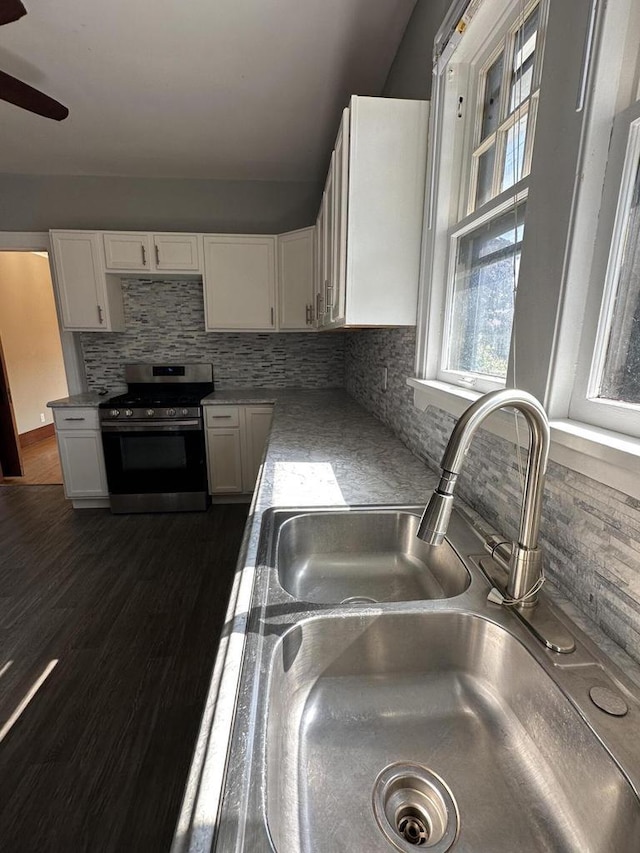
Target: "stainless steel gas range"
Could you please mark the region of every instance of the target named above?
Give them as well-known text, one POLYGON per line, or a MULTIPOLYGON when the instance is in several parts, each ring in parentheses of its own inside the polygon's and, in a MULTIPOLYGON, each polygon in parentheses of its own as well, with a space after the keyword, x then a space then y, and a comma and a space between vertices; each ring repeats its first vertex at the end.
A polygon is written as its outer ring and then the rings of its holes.
POLYGON ((213 368, 211 364, 137 364, 124 367, 128 391, 100 404, 100 423, 112 513, 120 513, 206 510, 209 500, 207 482, 206 457, 201 399, 214 389, 213 368))

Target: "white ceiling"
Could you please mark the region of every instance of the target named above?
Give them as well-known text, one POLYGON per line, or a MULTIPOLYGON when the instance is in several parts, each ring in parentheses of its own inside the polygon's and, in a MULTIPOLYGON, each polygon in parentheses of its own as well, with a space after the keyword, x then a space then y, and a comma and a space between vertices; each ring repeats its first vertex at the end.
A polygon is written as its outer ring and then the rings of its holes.
POLYGON ((348 94, 379 94, 416 0, 95 0, 24 0, 29 15, 0 29, 0 68, 49 94, 69 107, 71 116, 61 123, 37 117, 0 100, 0 173, 118 175, 253 180, 313 181, 321 178, 348 94))

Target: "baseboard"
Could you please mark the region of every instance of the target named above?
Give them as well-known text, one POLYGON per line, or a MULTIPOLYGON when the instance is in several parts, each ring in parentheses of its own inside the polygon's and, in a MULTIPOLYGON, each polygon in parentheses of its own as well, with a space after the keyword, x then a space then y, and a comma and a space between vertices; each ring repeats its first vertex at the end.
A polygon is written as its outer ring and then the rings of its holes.
POLYGON ((42 426, 26 432, 19 435, 20 448, 25 448, 52 436, 55 434, 55 428, 53 423, 42 426))

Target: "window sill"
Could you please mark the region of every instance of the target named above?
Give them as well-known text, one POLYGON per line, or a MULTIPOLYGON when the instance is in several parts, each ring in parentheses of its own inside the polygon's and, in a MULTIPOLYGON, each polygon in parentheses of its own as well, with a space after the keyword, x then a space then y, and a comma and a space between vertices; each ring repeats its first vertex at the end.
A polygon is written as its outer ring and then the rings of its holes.
MULTIPOLYGON (((640 500, 640 440, 622 434, 566 419, 551 420, 551 435, 552 439, 550 458, 555 462, 634 498, 640 500)), ((407 378, 407 384, 414 389, 414 405, 423 412, 431 404, 457 417, 474 401, 482 395, 476 391, 438 381, 407 378)), ((516 442, 515 422, 512 414, 500 411, 491 416, 484 425, 490 432, 512 442, 516 442)), ((527 445, 528 433, 523 423, 519 431, 521 444, 527 445)))

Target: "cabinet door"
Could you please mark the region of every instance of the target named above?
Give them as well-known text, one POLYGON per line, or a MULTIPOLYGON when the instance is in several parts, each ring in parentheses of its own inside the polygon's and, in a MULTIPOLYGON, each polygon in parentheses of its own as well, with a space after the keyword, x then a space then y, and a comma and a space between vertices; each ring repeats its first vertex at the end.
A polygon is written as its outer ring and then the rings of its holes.
POLYGON ((107 232, 103 234, 105 258, 105 267, 109 270, 150 270, 152 267, 149 235, 145 233, 122 232, 124 233, 107 232))
POLYGON ((314 276, 315 280, 314 289, 314 316, 316 328, 321 328, 324 324, 324 305, 325 301, 324 284, 324 212, 326 204, 324 192, 323 197, 316 222, 315 247, 315 272, 314 276))
POLYGON ((243 493, 241 432, 240 428, 218 428, 214 429, 207 429, 207 449, 209 484, 210 494, 243 493))
POLYGON ((65 430, 56 432, 63 476, 65 495, 69 498, 107 497, 108 493, 101 436, 98 430, 65 430))
POLYGON ((331 295, 330 314, 332 323, 343 323, 345 319, 346 273, 348 183, 349 157, 349 108, 344 110, 335 148, 335 155, 333 193, 333 230, 332 253, 332 272, 331 276, 333 288, 331 295))
POLYGON ((243 476, 245 492, 252 492, 254 489, 271 424, 273 410, 272 406, 245 406, 245 427, 244 472, 243 476))
POLYGON ((322 257, 324 308, 322 325, 328 325, 331 321, 331 307, 333 303, 333 295, 334 287, 332 278, 334 263, 334 241, 335 237, 334 220, 334 196, 335 150, 331 159, 323 197, 323 259, 322 257))
POLYGON ((197 235, 187 234, 153 234, 154 265, 156 270, 169 271, 192 271, 197 272, 201 270, 198 241, 197 235))
POLYGON ((205 328, 209 331, 276 331, 275 296, 275 236, 216 235, 204 237, 205 270, 203 278, 205 301, 205 328))
POLYGON ((279 329, 282 330, 313 331, 314 299, 314 228, 306 228, 278 236, 279 329))
POLYGON ((105 295, 103 283, 104 276, 100 261, 100 246, 98 233, 93 232, 52 232, 50 236, 64 330, 94 330, 105 329, 105 295))

